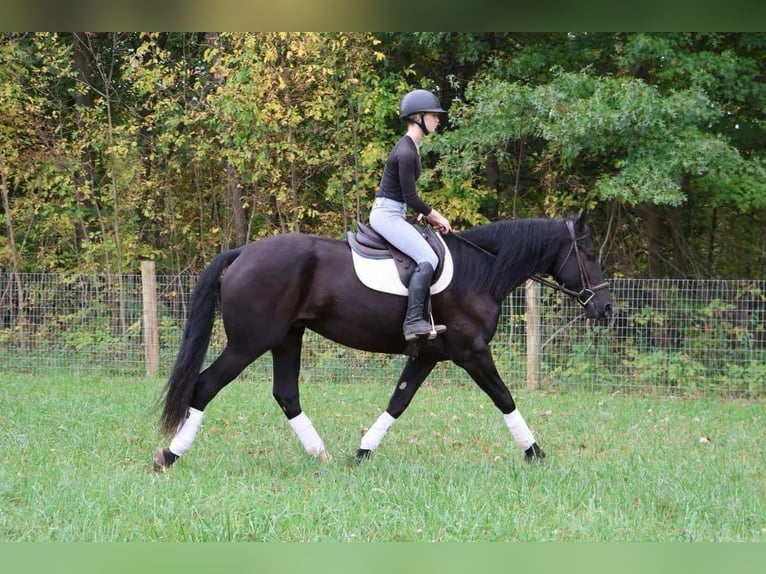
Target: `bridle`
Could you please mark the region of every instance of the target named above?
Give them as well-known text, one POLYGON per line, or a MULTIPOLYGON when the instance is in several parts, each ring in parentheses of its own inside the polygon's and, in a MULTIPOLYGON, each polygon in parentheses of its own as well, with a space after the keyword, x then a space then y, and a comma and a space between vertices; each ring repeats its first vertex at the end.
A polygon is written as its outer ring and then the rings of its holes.
POLYGON ((595 296, 597 291, 608 288, 608 281, 593 286, 587 272, 578 247, 578 239, 582 239, 584 236, 578 238, 574 228, 574 224, 571 220, 567 220, 566 225, 571 239, 571 243, 569 251, 565 259, 554 274, 555 277, 562 270, 573 253, 575 254, 579 272, 581 285, 584 287, 578 292, 539 276, 533 276, 531 279, 543 285, 571 296, 575 298, 582 307, 586 307, 595 296))
MULTIPOLYGON (((576 299, 579 304, 583 307, 587 306, 595 296, 597 291, 608 288, 608 281, 592 286, 590 278, 585 268, 583 260, 578 248, 578 240, 586 236, 577 237, 574 227, 574 223, 570 220, 565 221, 571 239, 571 243, 569 251, 563 262, 553 276, 562 270, 573 253, 575 254, 582 287, 581 291, 575 291, 538 275, 531 276, 531 279, 540 284, 566 294, 576 299)), ((453 235, 458 239, 495 259, 497 256, 463 237, 457 234, 453 235)))

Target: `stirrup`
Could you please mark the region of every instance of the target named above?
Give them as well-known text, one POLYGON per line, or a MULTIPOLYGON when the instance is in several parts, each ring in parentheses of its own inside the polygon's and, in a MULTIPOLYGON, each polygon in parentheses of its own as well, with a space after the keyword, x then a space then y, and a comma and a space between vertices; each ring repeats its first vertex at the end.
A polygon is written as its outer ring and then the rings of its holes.
POLYGON ((419 321, 417 325, 414 328, 414 332, 408 334, 404 333, 405 341, 409 342, 417 340, 419 338, 424 337, 428 340, 433 340, 439 335, 444 333, 448 328, 444 325, 438 325, 434 323, 432 315, 430 315, 430 322, 423 320, 419 321))
POLYGON ((428 335, 428 340, 434 340, 437 336, 442 334, 447 331, 447 326, 439 324, 437 325, 434 320, 433 315, 430 311, 428 314, 431 326, 431 330, 428 335))

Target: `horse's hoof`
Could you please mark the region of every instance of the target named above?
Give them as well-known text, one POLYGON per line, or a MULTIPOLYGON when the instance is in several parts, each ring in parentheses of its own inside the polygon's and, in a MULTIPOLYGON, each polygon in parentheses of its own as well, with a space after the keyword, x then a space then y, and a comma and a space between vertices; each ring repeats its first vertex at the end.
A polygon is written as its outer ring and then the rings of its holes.
POLYGON ((363 449, 361 448, 357 450, 355 456, 350 461, 355 464, 359 464, 368 459, 372 456, 372 451, 368 449, 363 449))
POLYGON ((166 448, 158 448, 153 454, 152 461, 153 459, 153 467, 154 471, 162 473, 166 472, 168 467, 172 465, 178 457, 171 452, 166 448))
POLYGON ((536 443, 533 443, 531 447, 525 451, 525 461, 529 463, 540 462, 545 458, 545 454, 536 443))
POLYGON ((317 457, 319 460, 322 466, 324 466, 328 465, 330 461, 330 457, 328 453, 324 448, 319 454, 317 457))

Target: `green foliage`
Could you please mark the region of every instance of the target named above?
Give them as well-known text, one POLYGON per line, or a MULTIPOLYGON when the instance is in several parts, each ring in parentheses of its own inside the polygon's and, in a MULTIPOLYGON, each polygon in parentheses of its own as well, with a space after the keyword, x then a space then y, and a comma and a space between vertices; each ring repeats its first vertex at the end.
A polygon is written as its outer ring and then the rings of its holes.
MULTIPOLYGON (((766 366, 766 332, 763 325, 764 295, 757 286, 744 283, 735 290, 722 285, 706 287, 704 283, 695 287, 669 283, 655 292, 626 290, 616 301, 616 315, 608 325, 579 326, 552 334, 546 342, 543 354, 547 385, 604 385, 615 390, 624 390, 626 384, 635 389, 664 389, 673 393, 709 393, 726 396, 759 396, 764 392, 762 372, 766 366)), ((559 325, 567 322, 567 306, 547 305, 544 325, 559 325)))
POLYGON ((136 270, 140 259, 156 259, 160 269, 175 273, 200 268, 219 250, 271 234, 294 230, 337 236, 366 214, 389 148, 401 132, 395 110, 401 94, 414 86, 436 89, 451 116, 444 132, 428 138, 421 189, 458 227, 509 216, 557 216, 591 207, 594 227, 615 230, 622 249, 642 255, 637 262, 615 257, 606 264, 625 274, 674 272, 697 276, 702 259, 712 274, 754 275, 765 266, 748 235, 763 227, 766 199, 764 161, 766 92, 760 71, 766 45, 763 34, 717 33, 261 33, 184 33, 6 33, 0 36, 0 163, 4 199, 0 261, 7 267, 123 273, 136 270), (653 235, 648 206, 660 206, 659 224, 680 213, 688 220, 687 229, 673 227, 667 240, 653 235), (672 262, 647 264, 674 248, 672 262), (727 260, 727 251, 736 251, 741 257, 727 260))
MULTIPOLYGON (((521 34, 515 57, 498 61, 468 82, 462 97, 450 110, 455 127, 439 144, 445 174, 457 180, 480 179, 488 158, 496 158, 499 173, 493 178, 499 211, 517 213, 519 201, 532 203, 531 214, 561 215, 587 205, 599 214, 607 206, 611 224, 616 208, 644 219, 647 205, 662 206, 688 216, 698 228, 693 233, 670 226, 665 244, 683 245, 691 255, 687 261, 673 260, 674 271, 692 273, 693 258, 717 261, 723 270, 726 258, 713 250, 717 241, 723 249, 742 250, 728 239, 738 234, 733 213, 750 214, 762 222, 766 193, 763 161, 764 89, 758 70, 763 47, 753 36, 734 34, 521 34), (708 241, 692 244, 698 236, 708 241)), ((650 257, 657 260, 660 250, 650 232, 652 222, 643 222, 650 257)), ((649 270, 655 272, 663 266, 656 262, 649 270)))
MULTIPOLYGON (((723 139, 705 132, 704 127, 721 117, 722 113, 699 88, 679 90, 665 96, 655 87, 637 79, 595 77, 586 71, 578 73, 558 72, 547 85, 530 87, 494 80, 475 85, 466 95, 473 101, 469 111, 456 112, 460 126, 441 145, 447 155, 445 165, 459 172, 475 170, 489 149, 502 155, 511 140, 536 138, 546 142, 545 156, 556 157, 564 170, 575 170, 582 165, 598 165, 601 171, 594 182, 603 200, 616 199, 631 204, 648 202, 660 205, 680 205, 686 198, 681 183, 686 174, 698 178, 709 187, 717 189, 744 171, 756 177, 739 176, 736 183, 750 185, 738 193, 747 197, 765 195, 760 163, 747 161, 723 139)), ((747 209, 748 203, 737 197, 739 206, 747 209)))

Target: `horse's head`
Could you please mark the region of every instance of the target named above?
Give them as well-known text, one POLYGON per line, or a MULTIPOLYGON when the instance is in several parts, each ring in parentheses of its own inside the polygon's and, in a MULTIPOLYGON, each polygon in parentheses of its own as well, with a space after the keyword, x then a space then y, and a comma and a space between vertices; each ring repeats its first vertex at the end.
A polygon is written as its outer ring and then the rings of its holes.
POLYGON ((575 219, 566 219, 567 239, 562 242, 562 246, 554 262, 552 276, 564 289, 568 293, 574 296, 584 308, 586 316, 590 318, 598 318, 611 314, 612 299, 603 270, 598 260, 589 227, 586 223, 586 217, 584 213, 575 219))

